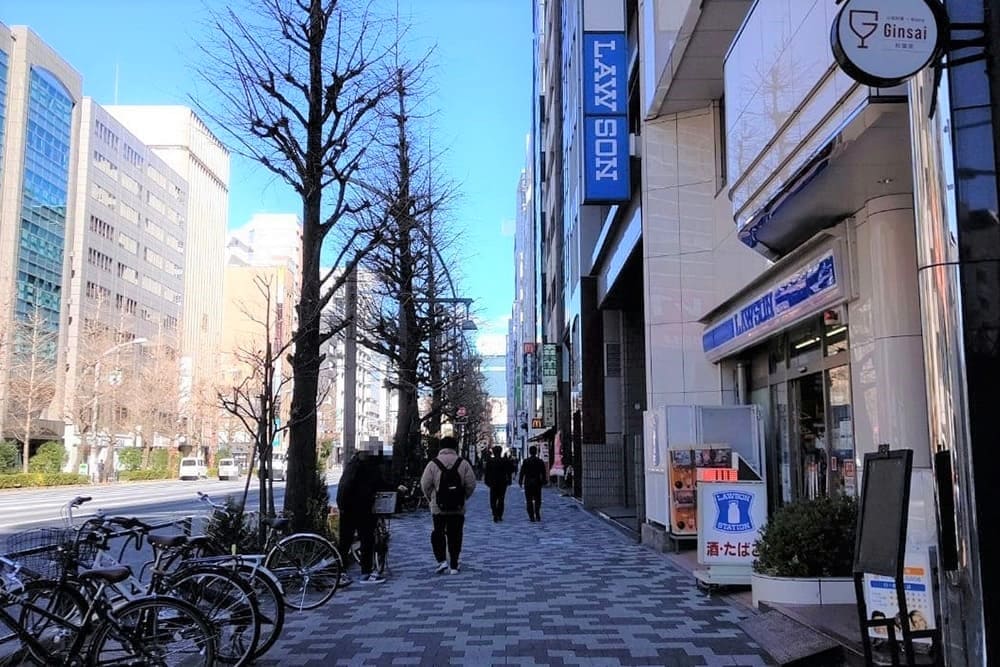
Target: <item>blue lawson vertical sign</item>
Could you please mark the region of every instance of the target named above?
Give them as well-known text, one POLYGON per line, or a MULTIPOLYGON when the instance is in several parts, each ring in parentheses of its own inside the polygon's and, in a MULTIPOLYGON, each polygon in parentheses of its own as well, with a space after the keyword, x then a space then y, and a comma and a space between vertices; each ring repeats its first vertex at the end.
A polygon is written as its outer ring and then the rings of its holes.
POLYGON ((624 32, 585 32, 583 36, 584 153, 584 203, 606 203, 628 201, 630 197, 629 146, 627 108, 628 43, 624 32))

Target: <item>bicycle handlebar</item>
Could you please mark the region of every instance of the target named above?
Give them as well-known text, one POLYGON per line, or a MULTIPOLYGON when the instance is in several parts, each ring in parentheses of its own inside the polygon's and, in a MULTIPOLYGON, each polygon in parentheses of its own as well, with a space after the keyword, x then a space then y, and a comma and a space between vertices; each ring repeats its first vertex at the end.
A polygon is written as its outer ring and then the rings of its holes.
POLYGON ((226 505, 214 502, 209 495, 203 492, 199 491, 197 493, 200 501, 210 506, 214 509, 225 512, 229 513, 229 509, 226 505))

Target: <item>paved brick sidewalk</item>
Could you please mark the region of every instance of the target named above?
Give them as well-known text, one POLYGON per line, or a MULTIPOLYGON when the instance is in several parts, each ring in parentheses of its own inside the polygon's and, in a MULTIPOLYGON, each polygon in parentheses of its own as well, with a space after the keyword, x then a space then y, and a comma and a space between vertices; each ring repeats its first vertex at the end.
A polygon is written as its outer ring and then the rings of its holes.
POLYGON ((691 575, 676 568, 664 555, 637 544, 553 490, 544 495, 541 524, 528 522, 522 494, 516 486, 508 490, 504 522, 492 523, 486 488, 480 484, 468 507, 460 575, 435 575, 429 543, 430 516, 425 512, 393 518, 389 581, 378 585, 353 584, 316 611, 290 613, 281 639, 259 665, 669 665, 768 665, 761 651, 735 624, 745 613, 698 590, 691 575))

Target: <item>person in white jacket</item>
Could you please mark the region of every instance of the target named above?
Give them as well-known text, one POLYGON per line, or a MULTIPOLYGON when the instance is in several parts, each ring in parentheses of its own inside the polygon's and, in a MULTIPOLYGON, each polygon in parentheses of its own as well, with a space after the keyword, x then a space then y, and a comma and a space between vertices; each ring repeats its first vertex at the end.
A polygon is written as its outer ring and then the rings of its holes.
POLYGON ((465 501, 471 496, 476 486, 475 472, 471 464, 457 453, 458 442, 452 435, 441 438, 439 453, 426 465, 421 478, 421 488, 429 503, 432 515, 433 527, 431 534, 431 544, 434 556, 437 562, 436 570, 438 574, 459 574, 459 560, 463 539, 465 512, 465 501), (438 497, 445 471, 454 468, 458 474, 465 494, 459 507, 455 507, 448 503, 446 507, 439 506, 438 497))

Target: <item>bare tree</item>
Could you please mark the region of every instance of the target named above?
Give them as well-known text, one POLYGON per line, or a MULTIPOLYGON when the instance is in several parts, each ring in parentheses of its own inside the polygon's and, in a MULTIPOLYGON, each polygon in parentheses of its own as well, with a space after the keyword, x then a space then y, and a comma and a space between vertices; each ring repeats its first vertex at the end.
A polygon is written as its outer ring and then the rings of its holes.
POLYGON ((416 109, 421 106, 422 80, 404 86, 401 67, 397 75, 399 82, 392 97, 378 108, 390 129, 373 147, 380 157, 378 170, 368 188, 378 195, 368 213, 382 227, 382 244, 362 260, 367 274, 375 276, 359 306, 358 343, 390 360, 396 372, 386 385, 396 391, 399 401, 393 441, 393 463, 395 475, 413 474, 423 425, 430 424, 431 433, 439 431, 444 381, 441 376, 441 360, 451 352, 457 341, 448 333, 454 331, 455 309, 439 307, 448 287, 455 295, 446 255, 456 241, 444 215, 455 194, 455 187, 445 179, 432 180, 431 168, 435 155, 421 147, 430 143, 422 133, 416 109), (431 409, 421 414, 419 400, 421 390, 429 388, 432 394, 431 409))
MULTIPOLYGON (((240 307, 248 321, 258 328, 233 354, 233 365, 230 371, 230 386, 216 393, 217 404, 241 424, 245 432, 255 434, 251 463, 256 459, 258 463, 260 506, 273 515, 275 511, 271 471, 272 445, 276 435, 288 426, 277 427, 279 397, 290 380, 288 374, 279 371, 284 358, 292 347, 292 340, 281 341, 277 335, 275 282, 271 276, 257 275, 254 279, 254 285, 261 299, 257 304, 241 304, 240 307)), ((244 505, 249 489, 249 476, 244 491, 244 505)), ((263 544, 263 531, 260 538, 263 544)))
POLYGON ((173 337, 162 334, 145 345, 138 371, 135 375, 135 390, 130 392, 125 404, 131 415, 128 426, 134 428, 141 440, 143 469, 149 467, 151 454, 158 437, 174 438, 180 417, 181 382, 177 340, 173 337))
POLYGON ((31 449, 31 442, 43 413, 49 409, 56 395, 58 332, 50 320, 37 306, 28 317, 13 324, 11 342, 11 363, 9 368, 7 402, 7 432, 13 434, 22 444, 22 470, 27 473, 31 449))
POLYGON ((322 343, 337 332, 322 326, 320 313, 363 254, 379 243, 379 230, 357 227, 357 215, 369 206, 368 196, 352 185, 366 167, 366 148, 379 132, 379 116, 372 112, 399 84, 382 66, 395 42, 381 31, 388 23, 378 20, 364 5, 348 0, 256 0, 252 11, 228 9, 212 19, 219 42, 207 50, 212 63, 202 73, 222 102, 222 110, 199 108, 234 137, 238 150, 255 160, 292 188, 302 200, 303 244, 301 292, 297 306, 298 322, 292 357, 294 376, 291 405, 288 485, 284 502, 295 529, 307 528, 309 499, 317 496, 323 483, 317 476, 316 407, 322 343), (326 240, 338 247, 326 247, 333 260, 323 263, 333 268, 321 275, 321 258, 326 240))

